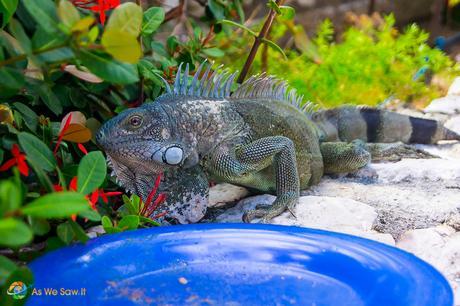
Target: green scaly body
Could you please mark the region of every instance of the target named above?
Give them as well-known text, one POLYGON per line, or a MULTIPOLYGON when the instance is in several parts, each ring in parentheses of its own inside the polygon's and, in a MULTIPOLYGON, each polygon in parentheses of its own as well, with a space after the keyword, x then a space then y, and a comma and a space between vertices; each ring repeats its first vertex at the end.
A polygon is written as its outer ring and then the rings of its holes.
POLYGON ((152 103, 147 103, 138 108, 127 110, 104 124, 97 136, 97 141, 105 150, 114 172, 121 185, 145 199, 153 185, 155 178, 160 172, 164 173, 161 189, 168 193, 167 202, 153 213, 167 212, 165 222, 191 223, 199 221, 205 214, 208 202, 209 180, 235 184, 274 194, 278 197, 272 205, 245 212, 243 219, 248 222, 255 218, 261 218, 262 222, 266 222, 288 209, 292 212, 298 200, 300 190, 319 182, 324 173, 352 172, 364 166, 373 158, 384 159, 395 154, 425 155, 406 146, 391 146, 389 151, 387 145, 366 143, 370 142, 419 141, 426 143, 434 142, 440 139, 460 139, 458 135, 446 129, 437 123, 373 109, 345 107, 334 110, 313 113, 299 107, 301 100, 294 92, 286 90, 286 84, 271 77, 252 77, 230 95, 230 91, 235 74, 214 73, 209 77, 210 68, 199 78, 203 65, 199 67, 191 83, 188 81, 188 64, 183 76, 180 69, 173 89, 166 85, 168 92, 152 103), (430 131, 424 137, 423 128, 430 131))

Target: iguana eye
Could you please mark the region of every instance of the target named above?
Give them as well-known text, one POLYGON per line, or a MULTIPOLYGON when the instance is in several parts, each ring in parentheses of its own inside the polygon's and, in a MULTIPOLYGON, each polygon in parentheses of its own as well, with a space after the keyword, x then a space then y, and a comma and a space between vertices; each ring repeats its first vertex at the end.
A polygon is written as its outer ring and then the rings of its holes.
POLYGON ((142 117, 136 115, 131 117, 130 116, 129 122, 131 126, 135 127, 139 127, 142 123, 142 117))

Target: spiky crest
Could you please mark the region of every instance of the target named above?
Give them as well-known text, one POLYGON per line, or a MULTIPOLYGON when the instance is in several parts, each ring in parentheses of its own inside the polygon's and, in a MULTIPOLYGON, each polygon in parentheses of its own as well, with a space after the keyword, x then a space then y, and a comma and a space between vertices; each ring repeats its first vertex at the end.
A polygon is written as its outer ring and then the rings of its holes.
POLYGON ((202 98, 223 98, 231 100, 246 99, 246 98, 257 99, 271 99, 286 102, 294 106, 303 112, 309 114, 315 110, 315 105, 310 102, 306 102, 302 106, 303 96, 297 94, 296 90, 289 87, 286 81, 267 75, 264 73, 252 76, 244 82, 232 93, 231 89, 238 71, 230 74, 228 69, 222 69, 221 65, 210 74, 212 65, 204 61, 197 69, 191 82, 189 82, 189 65, 187 62, 184 73, 182 70, 183 63, 180 64, 172 87, 164 80, 167 93, 164 95, 175 96, 186 96, 202 98), (205 66, 207 66, 205 71, 201 77, 201 73, 205 66))

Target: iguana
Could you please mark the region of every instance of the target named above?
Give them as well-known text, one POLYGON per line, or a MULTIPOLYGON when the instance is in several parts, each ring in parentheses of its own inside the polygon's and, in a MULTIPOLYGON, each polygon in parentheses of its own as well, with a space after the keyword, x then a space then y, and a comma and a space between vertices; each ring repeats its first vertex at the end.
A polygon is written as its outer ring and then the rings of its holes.
MULTIPOLYGON (((115 175, 122 186, 145 199, 154 184, 155 178, 160 172, 164 173, 161 186, 167 193, 167 200, 155 213, 167 211, 166 220, 182 223, 198 222, 205 214, 208 201, 209 181, 226 182, 277 195, 273 204, 245 212, 243 218, 246 223, 258 217, 264 223, 287 210, 293 211, 299 197, 299 191, 319 182, 324 173, 352 172, 368 164, 371 158, 382 158, 381 152, 388 147, 383 144, 374 144, 370 142, 434 143, 441 139, 460 140, 460 136, 433 120, 421 119, 372 108, 344 107, 321 111, 313 111, 308 103, 301 107, 302 98, 284 82, 271 76, 261 75, 251 77, 232 92, 235 75, 221 70, 211 71, 211 65, 202 63, 191 78, 188 63, 183 73, 180 64, 172 89, 166 81, 166 92, 152 103, 146 103, 139 107, 126 110, 105 123, 97 134, 97 142, 105 150, 115 175)), ((399 152, 418 155, 418 151, 402 144, 391 146, 391 153, 399 152)))

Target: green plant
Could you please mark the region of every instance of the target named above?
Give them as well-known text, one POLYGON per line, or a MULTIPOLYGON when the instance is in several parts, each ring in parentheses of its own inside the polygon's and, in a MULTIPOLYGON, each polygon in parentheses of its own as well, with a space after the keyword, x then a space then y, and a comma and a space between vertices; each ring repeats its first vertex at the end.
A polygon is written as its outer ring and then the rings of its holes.
POLYGON ((75 241, 85 242, 88 238, 86 233, 91 227, 102 225, 108 233, 159 225, 151 215, 164 199, 164 195, 156 193, 157 185, 152 187, 152 195, 147 199, 123 195, 116 183, 108 174, 105 158, 95 143, 94 136, 101 123, 124 109, 152 100, 160 94, 164 85, 162 79, 171 80, 180 61, 193 65, 207 57, 220 58, 225 53, 212 43, 215 32, 228 31, 228 27, 217 23, 220 19, 236 17, 244 19, 240 1, 224 2, 209 0, 201 25, 191 18, 184 21, 191 37, 184 41, 173 34, 157 40, 158 30, 165 23, 179 16, 174 9, 167 13, 160 7, 151 7, 143 11, 140 5, 142 1, 128 2, 120 5, 118 0, 93 1, 89 0, 15 0, 0 2, 1 23, 0 28, 0 287, 14 278, 32 281, 31 273, 22 264, 47 251, 75 241), (95 18, 94 11, 98 14, 103 25, 95 18))
MULTIPOLYGON (((313 101, 324 107, 335 107, 346 103, 353 104, 377 105, 390 97, 408 102, 420 100, 423 105, 444 92, 434 84, 429 84, 422 72, 428 70, 432 73, 451 77, 458 69, 443 51, 429 47, 427 43, 428 35, 415 24, 408 26, 401 34, 395 29, 393 16, 389 15, 377 24, 368 19, 355 26, 348 28, 340 41, 335 41, 332 23, 327 19, 320 25, 314 39, 309 39, 301 27, 297 26, 291 21, 282 21, 281 25, 272 30, 271 39, 276 42, 288 32, 293 35, 295 48, 286 50, 287 62, 276 52, 269 50, 265 53, 266 71, 285 79, 305 97, 305 101, 313 101)), ((245 37, 218 37, 221 48, 232 45, 225 59, 237 66, 241 64, 240 44, 244 44, 245 37)), ((262 54, 254 63, 253 72, 259 71, 263 66, 264 58, 262 54)))

